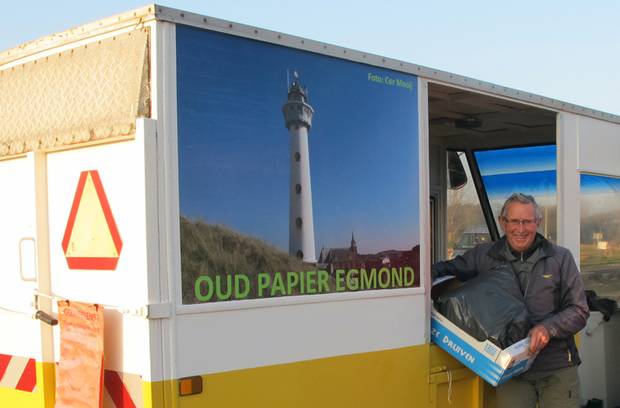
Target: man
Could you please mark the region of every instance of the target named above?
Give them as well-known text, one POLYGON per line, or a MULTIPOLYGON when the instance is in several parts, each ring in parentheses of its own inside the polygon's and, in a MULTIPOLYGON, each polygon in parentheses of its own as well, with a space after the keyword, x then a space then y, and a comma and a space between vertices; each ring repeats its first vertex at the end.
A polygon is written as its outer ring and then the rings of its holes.
POLYGON ((538 402, 540 408, 559 407, 579 407, 579 388, 577 370, 580 360, 573 336, 585 326, 589 313, 582 280, 572 255, 567 249, 555 245, 536 232, 542 218, 539 207, 532 196, 515 193, 505 201, 498 219, 505 234, 498 242, 482 244, 450 261, 437 263, 432 268, 433 276, 454 275, 460 280, 466 280, 479 274, 492 273, 492 269, 503 264, 511 264, 519 283, 534 327, 529 332, 531 353, 539 352, 530 370, 497 388, 498 408, 535 407, 538 402))

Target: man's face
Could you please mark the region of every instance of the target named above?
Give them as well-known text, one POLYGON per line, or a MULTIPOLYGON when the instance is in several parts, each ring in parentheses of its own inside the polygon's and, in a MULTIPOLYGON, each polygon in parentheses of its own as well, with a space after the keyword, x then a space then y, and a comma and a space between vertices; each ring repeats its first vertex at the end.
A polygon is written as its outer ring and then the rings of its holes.
POLYGON ((519 202, 512 202, 507 209, 507 214, 505 218, 501 217, 499 220, 506 237, 508 243, 512 249, 518 252, 525 252, 534 242, 537 229, 540 220, 536 219, 536 212, 533 204, 523 204, 519 202))

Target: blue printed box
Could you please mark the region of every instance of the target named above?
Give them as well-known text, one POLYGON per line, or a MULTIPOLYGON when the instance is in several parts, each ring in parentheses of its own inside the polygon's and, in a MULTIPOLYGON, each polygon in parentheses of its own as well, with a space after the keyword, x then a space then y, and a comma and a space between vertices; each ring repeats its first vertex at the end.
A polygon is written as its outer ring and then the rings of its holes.
POLYGON ((477 374, 491 385, 496 386, 529 369, 536 356, 528 353, 529 338, 524 339, 503 350, 489 341, 480 342, 455 325, 433 308, 431 323, 431 340, 440 347, 477 374))

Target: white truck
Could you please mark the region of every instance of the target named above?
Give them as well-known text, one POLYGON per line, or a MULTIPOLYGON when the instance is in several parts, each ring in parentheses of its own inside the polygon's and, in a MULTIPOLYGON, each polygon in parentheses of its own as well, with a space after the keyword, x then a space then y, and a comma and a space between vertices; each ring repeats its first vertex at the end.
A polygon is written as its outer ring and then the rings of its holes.
MULTIPOLYGON (((104 306, 104 407, 292 406, 377 407, 494 407, 494 389, 431 342, 430 264, 445 257, 455 233, 484 222, 492 239, 498 239, 497 205, 512 189, 534 193, 545 207, 544 234, 574 252, 588 286, 613 299, 620 295, 619 177, 620 117, 466 77, 384 57, 156 5, 152 5, 27 43, 0 53, 0 320, 0 405, 4 407, 53 407, 60 342, 57 301, 66 300, 104 306)), ((581 340, 583 357, 582 400, 596 398, 618 405, 617 373, 620 325, 617 313, 606 322, 595 314, 581 340)))

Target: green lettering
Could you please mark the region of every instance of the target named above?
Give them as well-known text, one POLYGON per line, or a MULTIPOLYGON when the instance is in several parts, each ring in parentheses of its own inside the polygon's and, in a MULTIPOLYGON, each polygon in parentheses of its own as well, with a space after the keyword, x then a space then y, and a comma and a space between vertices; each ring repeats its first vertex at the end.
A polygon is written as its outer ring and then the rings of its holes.
POLYGON ((235 274, 235 299, 243 299, 247 297, 250 291, 250 281, 248 277, 244 274, 235 274), (245 287, 241 290, 241 286, 245 287))
POLYGON ((223 284, 221 275, 216 276, 216 295, 218 300, 226 300, 230 298, 232 294, 232 277, 229 273, 226 276, 226 292, 224 293, 222 289, 223 284))
POLYGON ((413 286, 415 279, 415 273, 413 268, 409 267, 404 267, 404 281, 405 287, 408 287, 413 286))
POLYGON ((276 292, 279 292, 280 297, 281 296, 286 294, 284 282, 282 277, 280 273, 276 272, 274 275, 273 284, 271 290, 271 296, 277 296, 276 292))
POLYGON ((383 83, 384 81, 383 77, 380 76, 376 74, 368 73, 368 80, 370 81, 379 83, 383 83))
POLYGON ((346 281, 348 289, 351 290, 355 291, 359 289, 359 271, 356 269, 349 269, 346 275, 346 281))
POLYGON ((402 287, 403 275, 403 268, 401 267, 397 268, 393 267, 391 270, 392 274, 391 279, 392 283, 391 287, 402 287))
POLYGON ((318 272, 318 292, 320 293, 325 292, 323 293, 327 293, 329 292, 328 281, 329 276, 327 272, 328 271, 320 270, 318 272))
POLYGON ((299 279, 300 287, 300 292, 301 294, 305 294, 306 292, 306 286, 305 275, 303 271, 302 271, 298 274, 300 275, 299 279))
POLYGON ((317 272, 316 270, 306 271, 307 289, 308 294, 313 294, 317 293, 316 286, 316 276, 317 272))
POLYGON ((372 289, 376 288, 376 281, 377 277, 376 268, 372 268, 369 274, 364 268, 360 269, 361 277, 361 288, 362 290, 367 289, 372 289))
POLYGON ((386 267, 384 267, 379 270, 378 277, 379 287, 383 289, 387 288, 389 286, 390 282, 390 270, 386 267), (383 277, 385 277, 385 282, 383 278, 383 277))
POLYGON ((345 270, 341 269, 337 269, 336 272, 336 290, 337 292, 341 292, 345 290, 345 288, 343 284, 344 282, 344 276, 345 270))
POLYGON ((195 296, 199 301, 204 302, 209 301, 213 294, 214 289, 213 287, 213 283, 210 277, 206 275, 201 275, 196 279, 195 284, 195 296), (206 294, 203 294, 201 289, 202 283, 206 283, 206 294))
POLYGON ((288 272, 287 275, 287 295, 291 295, 292 291, 293 288, 299 284, 299 274, 295 272, 288 272))
POLYGON ((257 277, 257 285, 258 293, 257 297, 261 298, 262 296, 263 298, 263 290, 267 289, 269 287, 270 281, 270 277, 268 273, 259 273, 257 277))

